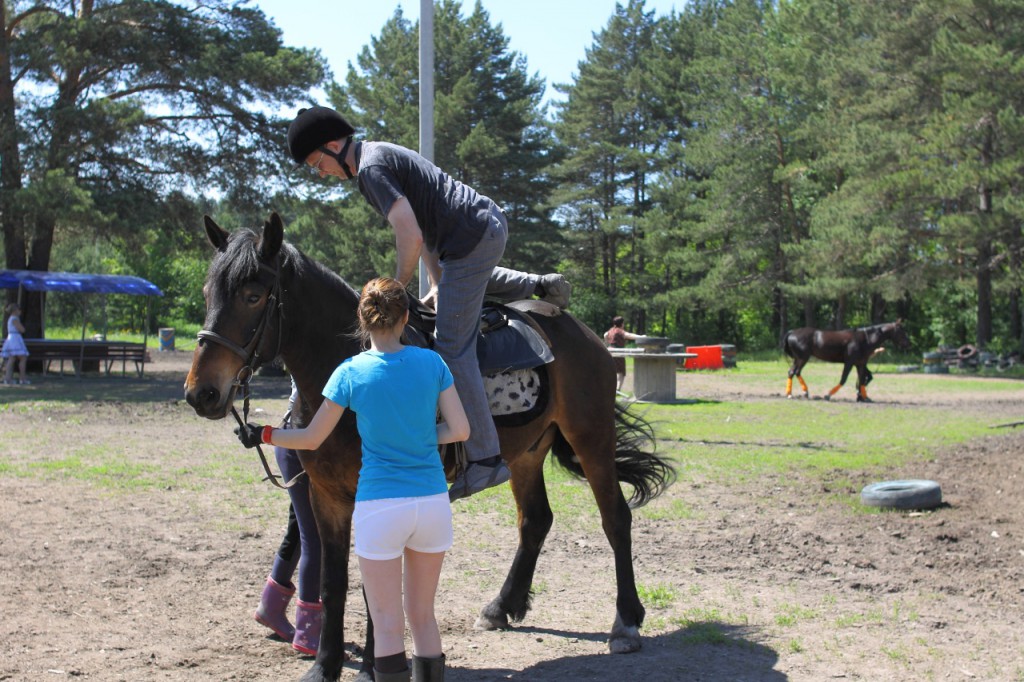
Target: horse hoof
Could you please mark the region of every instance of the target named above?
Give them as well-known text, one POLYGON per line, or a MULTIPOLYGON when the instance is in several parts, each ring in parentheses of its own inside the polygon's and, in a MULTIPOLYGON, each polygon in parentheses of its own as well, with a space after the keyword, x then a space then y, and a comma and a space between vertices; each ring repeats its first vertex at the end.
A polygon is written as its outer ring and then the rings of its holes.
POLYGON ((827 401, 830 400, 831 396, 832 395, 827 394, 822 396, 822 399, 827 401))
POLYGON ((499 616, 491 615, 485 612, 481 613, 474 623, 474 630, 481 631, 489 631, 507 629, 509 628, 509 623, 507 618, 503 613, 499 616))
POLYGON ((626 628, 618 632, 613 632, 608 643, 610 653, 615 654, 626 654, 635 652, 641 649, 642 645, 641 637, 637 628, 626 628))
MULTIPOLYGON (((340 669, 337 675, 329 675, 318 662, 302 676, 300 682, 334 682, 340 679, 340 669)), ((360 677, 360 682, 373 682, 372 678, 362 679, 360 677)))

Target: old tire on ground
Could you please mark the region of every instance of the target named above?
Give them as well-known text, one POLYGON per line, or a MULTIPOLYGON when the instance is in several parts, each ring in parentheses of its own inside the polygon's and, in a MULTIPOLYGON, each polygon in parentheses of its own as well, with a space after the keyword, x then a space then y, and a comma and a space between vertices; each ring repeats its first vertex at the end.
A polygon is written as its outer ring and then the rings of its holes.
POLYGON ((868 506, 896 509, 930 509, 939 506, 942 500, 940 485, 934 481, 926 480, 896 480, 874 483, 864 487, 861 493, 861 502, 868 506))

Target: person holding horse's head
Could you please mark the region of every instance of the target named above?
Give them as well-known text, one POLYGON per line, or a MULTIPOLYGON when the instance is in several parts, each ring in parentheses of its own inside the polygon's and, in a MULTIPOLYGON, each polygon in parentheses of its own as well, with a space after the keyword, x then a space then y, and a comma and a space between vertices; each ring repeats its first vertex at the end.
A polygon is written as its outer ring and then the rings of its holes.
POLYGON ((374 630, 374 679, 394 682, 410 680, 404 645, 405 622, 407 617, 414 644, 413 665, 417 679, 442 679, 444 662, 439 630, 434 613, 434 601, 444 555, 453 540, 452 515, 445 476, 437 445, 466 440, 471 430, 451 374, 443 359, 434 351, 402 344, 401 336, 409 315, 409 297, 402 283, 389 277, 370 280, 363 289, 358 306, 359 330, 370 347, 340 363, 323 390, 324 401, 306 428, 280 429, 250 424, 236 431, 246 448, 264 443, 296 450, 315 451, 332 432, 347 408, 354 411, 363 450, 353 513, 355 547, 374 630), (435 421, 439 409, 443 420, 435 421))
MULTIPOLYGON (((294 449, 275 447, 274 454, 283 477, 293 483, 287 489, 290 500, 288 526, 273 562, 261 594, 260 602, 254 614, 257 621, 291 644, 293 649, 307 655, 317 655, 322 626, 321 577, 321 542, 310 498, 310 485, 308 476, 301 476, 303 469, 298 453, 294 449), (294 626, 290 623, 286 614, 291 598, 297 594, 294 626), (297 584, 292 580, 297 570, 298 574, 297 584)), ((292 427, 300 409, 301 397, 293 376, 291 393, 282 428, 288 429, 292 427)))
POLYGON ((418 153, 386 142, 354 141, 355 128, 332 108, 314 106, 300 111, 289 127, 287 139, 290 156, 320 175, 357 180, 359 191, 377 212, 386 218, 394 232, 396 245, 396 280, 408 286, 422 257, 432 286, 422 302, 436 309, 436 349, 449 365, 469 417, 472 434, 466 445, 468 465, 449 489, 451 499, 458 499, 509 480, 510 473, 502 458, 476 354, 479 315, 485 294, 508 302, 536 295, 562 309, 567 306, 572 286, 559 274, 538 275, 497 267, 506 245, 508 225, 504 212, 494 201, 455 179, 418 153))

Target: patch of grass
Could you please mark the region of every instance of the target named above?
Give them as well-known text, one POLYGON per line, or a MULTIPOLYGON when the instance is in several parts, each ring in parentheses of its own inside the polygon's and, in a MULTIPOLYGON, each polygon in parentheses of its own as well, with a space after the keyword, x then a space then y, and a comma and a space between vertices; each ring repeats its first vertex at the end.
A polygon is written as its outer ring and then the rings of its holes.
MULTIPOLYGON (((820 476, 827 472, 836 487, 845 487, 843 473, 878 470, 921 458, 938 447, 991 434, 989 426, 970 414, 961 414, 938 407, 916 406, 911 408, 898 404, 863 405, 848 399, 835 401, 773 400, 734 402, 699 402, 691 404, 644 406, 645 417, 654 423, 662 454, 669 454, 678 461, 682 478, 706 476, 720 480, 744 481, 768 474, 820 476)), ((913 392, 915 382, 921 381, 921 390, 941 390, 951 395, 966 391, 1011 392, 1022 390, 1017 382, 993 382, 982 379, 939 379, 944 385, 937 387, 933 376, 901 381, 900 390, 913 392)), ((747 363, 741 371, 732 369, 727 381, 756 384, 765 380, 773 363, 747 363)), ((781 363, 774 363, 776 370, 785 368, 781 363)))
POLYGON ((131 491, 167 486, 171 480, 165 471, 158 466, 138 464, 113 455, 98 455, 85 449, 81 452, 57 459, 24 463, 9 470, 14 475, 50 478, 64 478, 86 481, 101 488, 131 491))
POLYGON ((670 607, 675 600, 676 596, 675 590, 671 585, 661 584, 650 586, 642 585, 637 585, 637 591, 640 598, 643 603, 651 608, 664 609, 670 607))
POLYGON ((687 645, 714 644, 712 645, 728 644, 731 640, 715 622, 699 622, 689 621, 682 624, 684 629, 679 633, 680 642, 687 645))
POLYGON ((695 519, 701 516, 693 510, 691 506, 681 499, 658 498, 647 505, 634 512, 635 515, 653 521, 682 521, 695 519))
POLYGON ((907 665, 909 664, 909 657, 907 653, 901 649, 888 647, 883 646, 881 649, 882 653, 886 655, 889 659, 902 664, 907 665))
POLYGON ((775 621, 777 625, 784 626, 792 626, 803 620, 811 620, 817 617, 818 613, 813 610, 798 605, 780 604, 781 613, 775 616, 775 621))
MULTIPOLYGON (((197 334, 201 327, 201 324, 187 323, 177 321, 169 325, 175 329, 175 349, 181 351, 191 351, 195 349, 197 342, 197 334)), ((158 333, 145 334, 128 330, 108 329, 106 333, 107 340, 140 343, 145 341, 150 348, 157 349, 160 343, 158 333)), ((82 327, 48 327, 46 331, 47 338, 55 339, 74 340, 82 340, 82 327)), ((85 339, 92 339, 95 335, 104 333, 102 329, 87 326, 85 333, 85 339)))

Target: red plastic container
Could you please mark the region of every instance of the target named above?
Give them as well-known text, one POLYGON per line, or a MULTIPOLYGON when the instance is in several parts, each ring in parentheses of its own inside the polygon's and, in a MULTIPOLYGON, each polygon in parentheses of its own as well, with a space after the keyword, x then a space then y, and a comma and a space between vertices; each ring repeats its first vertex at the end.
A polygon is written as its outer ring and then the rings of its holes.
POLYGON ((684 365, 685 369, 720 369, 724 368, 723 354, 721 345, 713 345, 709 346, 687 346, 686 352, 691 353, 695 353, 698 357, 686 358, 684 365))

